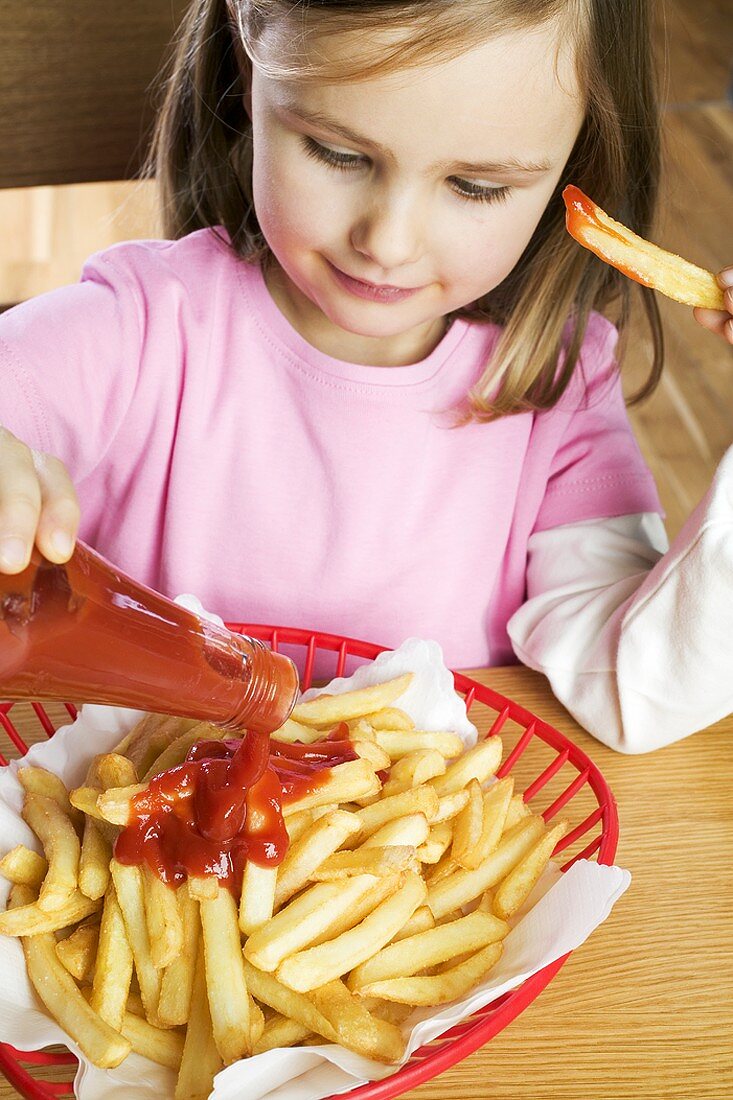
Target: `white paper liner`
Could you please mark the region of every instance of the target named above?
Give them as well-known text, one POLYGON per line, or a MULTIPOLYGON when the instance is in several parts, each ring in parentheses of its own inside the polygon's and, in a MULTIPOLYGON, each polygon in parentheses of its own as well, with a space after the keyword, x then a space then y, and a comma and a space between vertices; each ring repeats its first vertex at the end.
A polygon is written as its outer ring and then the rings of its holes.
MULTIPOLYGON (((580 945, 605 918, 631 881, 629 871, 580 860, 565 875, 549 867, 505 940, 504 951, 489 980, 460 1002, 439 1009, 416 1009, 403 1027, 409 1039, 406 1055, 523 982, 526 978, 580 945)), ((176 1074, 133 1053, 115 1070, 101 1070, 91 1065, 45 1010, 27 978, 21 945, 17 939, 0 936, 0 1039, 22 1050, 34 1050, 53 1044, 65 1044, 80 1060, 74 1091, 81 1100, 126 1100, 131 1096, 159 1100, 173 1096, 176 1074)), ((216 1100, 317 1100, 393 1074, 397 1068, 372 1061, 331 1043, 318 1046, 275 1050, 232 1064, 217 1075, 211 1096, 216 1100)), ((351 678, 334 680, 326 689, 332 694, 386 680, 410 670, 416 674, 409 690, 393 704, 407 711, 419 729, 455 729, 469 746, 476 741, 476 730, 467 719, 463 702, 455 693, 438 644, 411 638, 395 651, 382 654, 372 663, 360 667, 351 678)), ((92 756, 111 749, 142 715, 140 711, 85 704, 74 723, 61 728, 49 742, 31 747, 22 764, 37 763, 61 776, 69 788, 82 783, 92 756)), ((17 762, 0 769, 0 831, 2 853, 22 842, 39 850, 37 839, 21 819, 22 791, 16 777, 17 762)), ((185 596, 178 600, 200 614, 204 611, 195 597, 185 596)), ((10 885, 0 877, 0 903, 4 908, 10 885)))

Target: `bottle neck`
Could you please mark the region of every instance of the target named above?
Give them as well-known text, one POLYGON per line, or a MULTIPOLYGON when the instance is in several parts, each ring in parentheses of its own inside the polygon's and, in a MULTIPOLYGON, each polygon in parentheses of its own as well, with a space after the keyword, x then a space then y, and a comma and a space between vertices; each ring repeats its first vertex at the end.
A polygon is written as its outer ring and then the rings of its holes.
POLYGON ((231 644, 242 655, 241 696, 230 716, 219 723, 224 729, 238 730, 247 729, 254 731, 270 733, 282 726, 294 708, 299 689, 298 673, 292 660, 280 654, 274 653, 258 639, 230 634, 231 644))

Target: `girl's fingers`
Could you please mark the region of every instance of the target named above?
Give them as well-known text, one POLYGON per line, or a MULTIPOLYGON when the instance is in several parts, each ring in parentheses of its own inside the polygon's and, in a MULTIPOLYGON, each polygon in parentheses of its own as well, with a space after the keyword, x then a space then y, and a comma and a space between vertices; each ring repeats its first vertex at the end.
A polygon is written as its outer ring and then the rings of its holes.
POLYGON ((40 551, 50 562, 61 563, 67 561, 72 555, 80 518, 79 504, 73 484, 66 468, 61 461, 49 455, 33 452, 33 461, 41 493, 41 507, 35 540, 40 551))
POLYGON ((20 573, 28 564, 35 537, 41 505, 41 491, 31 452, 29 448, 4 428, 0 428, 0 572, 11 574, 20 573))
POLYGON ((725 338, 729 343, 733 344, 733 267, 726 267, 717 273, 716 279, 724 294, 724 300, 725 310, 694 309, 694 315, 697 321, 705 328, 725 338))
POLYGON ((723 311, 695 308, 693 312, 696 319, 701 326, 725 338, 733 344, 733 318, 729 312, 723 311))

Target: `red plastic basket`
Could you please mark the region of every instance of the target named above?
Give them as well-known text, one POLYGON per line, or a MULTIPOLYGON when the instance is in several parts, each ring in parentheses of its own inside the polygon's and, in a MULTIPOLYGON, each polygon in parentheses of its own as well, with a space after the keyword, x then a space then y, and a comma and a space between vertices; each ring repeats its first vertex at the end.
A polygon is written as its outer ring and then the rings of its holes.
MULTIPOLYGON (((602 775, 589 758, 564 735, 514 701, 462 674, 454 673, 455 689, 464 697, 467 711, 482 733, 501 733, 506 753, 498 776, 513 773, 526 802, 533 801, 532 809, 549 821, 562 811, 572 825, 554 852, 570 856, 562 867, 563 872, 579 859, 595 858, 599 863, 612 864, 618 842, 618 819, 615 801, 602 775)), ((384 1100, 398 1096, 428 1080, 463 1059, 498 1033, 534 1000, 567 960, 568 954, 529 978, 522 985, 414 1052, 407 1063, 387 1079, 360 1086, 347 1093, 350 1100, 384 1100)), ((349 673, 345 665, 372 660, 388 648, 339 636, 298 629, 234 623, 228 623, 230 629, 262 639, 276 649, 286 649, 298 665, 304 691, 311 683, 317 657, 321 676, 324 657, 333 663, 328 678, 349 673)), ((72 1081, 77 1059, 69 1052, 21 1051, 0 1042, 0 1070, 23 1097, 45 1100, 73 1094, 72 1081), (31 1074, 42 1067, 70 1067, 71 1080, 38 1080, 31 1074)), ((0 703, 0 724, 21 756, 28 748, 11 719, 13 703, 0 703)), ((55 725, 41 702, 30 704, 47 737, 55 733, 55 725)), ((73 719, 77 712, 72 703, 63 706, 73 719)), ((0 753, 0 765, 9 763, 0 753)), ((56 1068, 55 1079, 64 1070, 56 1068)))

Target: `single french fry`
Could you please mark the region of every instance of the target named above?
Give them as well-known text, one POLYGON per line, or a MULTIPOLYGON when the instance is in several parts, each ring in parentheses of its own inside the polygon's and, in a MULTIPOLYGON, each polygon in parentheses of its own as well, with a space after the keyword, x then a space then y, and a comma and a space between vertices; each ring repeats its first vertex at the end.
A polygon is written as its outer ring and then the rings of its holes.
POLYGON ((145 913, 149 939, 151 960, 156 969, 163 970, 180 954, 183 944, 183 927, 175 888, 166 884, 153 872, 147 864, 142 864, 141 869, 145 913))
POLYGON ((80 812, 72 806, 69 797, 69 792, 59 776, 39 766, 25 766, 18 769, 16 776, 27 794, 38 794, 52 799, 57 802, 60 807, 76 828, 82 828, 83 818, 80 812))
MULTIPOLYGON (((23 937, 22 942, 28 976, 38 995, 52 1016, 73 1039, 93 1064, 102 1068, 114 1068, 130 1053, 130 1043, 100 1018, 86 1002, 72 977, 63 966, 56 953, 56 940, 51 932, 23 937)), ((13 885, 8 904, 25 908, 32 904, 33 892, 28 886, 13 885)))
POLYGON ((253 1048, 253 1054, 259 1054, 271 1049, 293 1046, 301 1042, 314 1034, 311 1029, 298 1021, 277 1013, 266 1021, 261 1037, 255 1044, 253 1048))
POLYGON ((426 842, 429 832, 429 825, 423 813, 413 813, 400 818, 390 820, 365 840, 358 850, 362 850, 374 847, 399 846, 408 845, 416 849, 426 842))
POLYGON ((207 1100, 212 1090, 213 1080, 223 1064, 214 1041, 207 992, 203 944, 199 941, 196 959, 190 1014, 186 1031, 182 1058, 175 1090, 175 1100, 207 1100))
POLYGON ((98 807, 97 802, 100 792, 100 788, 89 786, 83 786, 73 789, 70 793, 70 800, 73 806, 83 812, 87 817, 91 817, 96 821, 106 823, 103 816, 98 807))
POLYGON ((364 718, 357 718, 347 723, 349 732, 348 737, 349 740, 365 740, 376 743, 376 733, 372 725, 364 718))
POLYGON ((446 764, 445 757, 435 749, 421 749, 404 755, 392 765, 389 778, 383 788, 383 796, 388 797, 396 795, 406 790, 417 787, 436 777, 442 776, 446 770, 446 764))
POLYGON ((93 819, 85 817, 79 865, 79 887, 86 896, 95 899, 103 897, 109 883, 110 873, 109 868, 112 852, 112 846, 93 819))
POLYGON ((311 726, 324 726, 361 717, 392 703, 407 691, 413 678, 413 673, 407 673, 393 680, 336 695, 320 695, 307 702, 297 704, 291 715, 292 720, 311 726))
POLYGON ((522 793, 512 794, 504 823, 502 835, 506 835, 523 819, 530 816, 532 812, 530 808, 524 800, 522 793))
POLYGON ((427 905, 421 905, 413 914, 393 938, 392 942, 394 943, 435 927, 435 920, 431 911, 427 905))
POLYGON ((184 1035, 172 1030, 164 1030, 152 1024, 146 1019, 130 1012, 125 1012, 122 1024, 122 1034, 130 1043, 133 1051, 160 1065, 176 1070, 180 1067, 184 1045, 184 1035))
POLYGON ((378 792, 381 788, 381 784, 369 761, 362 759, 356 759, 337 765, 329 770, 325 779, 315 789, 284 805, 283 812, 286 817, 301 810, 329 803, 339 803, 348 802, 360 797, 378 792))
POLYGON ((311 995, 306 995, 292 990, 281 983, 273 974, 262 971, 256 967, 245 957, 244 961, 245 975, 248 987, 257 1000, 273 1009, 281 1015, 298 1022, 313 1032, 332 1042, 338 1042, 337 1032, 333 1024, 315 1004, 311 995))
POLYGON ((502 742, 500 737, 494 736, 479 742, 448 766, 444 774, 438 776, 430 781, 439 797, 454 793, 466 787, 471 779, 476 779, 481 784, 496 772, 501 762, 502 752, 502 742))
POLYGON ((350 740, 354 750, 360 758, 367 759, 371 764, 375 771, 389 769, 391 764, 391 759, 388 753, 375 742, 361 738, 356 738, 352 737, 350 740))
POLYGON ((469 797, 467 804, 456 817, 454 823, 451 856, 456 863, 464 867, 469 865, 471 855, 478 846, 482 836, 484 820, 484 802, 482 789, 477 779, 471 779, 466 787, 469 797))
POLYGON ((361 993, 412 1005, 431 1006, 449 1003, 463 996, 482 981, 501 956, 503 944, 499 941, 492 943, 456 966, 431 976, 415 976, 377 981, 363 987, 361 993))
POLYGON ((326 859, 342 845, 344 841, 358 829, 359 823, 356 815, 338 809, 321 817, 307 827, 297 841, 291 837, 291 843, 283 861, 278 868, 273 909, 277 910, 308 881, 314 870, 326 859))
POLYGON ((61 908, 67 902, 78 887, 78 877, 80 850, 80 843, 72 822, 56 800, 43 794, 26 793, 22 813, 24 819, 41 841, 48 864, 48 872, 41 885, 38 900, 39 909, 49 912, 61 908))
POLYGON ((446 821, 431 827, 427 839, 417 850, 417 856, 421 863, 428 864, 436 864, 442 857, 451 845, 453 834, 453 827, 450 821, 446 821))
POLYGON ((344 974, 387 944, 424 900, 427 892, 423 878, 411 872, 403 872, 403 883, 395 894, 379 905, 355 927, 328 942, 301 951, 284 959, 277 971, 278 978, 285 984, 301 992, 311 990, 344 974))
POLYGON ((391 1064, 399 1061, 404 1053, 406 1042, 399 1027, 369 1012, 360 999, 354 996, 341 980, 333 980, 313 990, 311 995, 315 1004, 333 1025, 337 1031, 339 1044, 365 1057, 391 1064))
POLYGON ((146 918, 142 875, 140 867, 121 864, 116 860, 111 861, 111 873, 119 906, 123 916, 127 938, 132 951, 135 968, 147 1018, 152 1023, 158 1023, 157 1011, 160 994, 161 974, 152 961, 151 948, 146 918))
POLYGON ((471 869, 477 867, 496 847, 501 839, 514 787, 514 778, 509 776, 498 781, 487 791, 483 793, 483 822, 481 834, 477 843, 463 853, 462 866, 471 869))
POLYGON ((0 912, 0 934, 15 937, 40 935, 53 932, 77 923, 101 909, 101 901, 90 899, 77 890, 70 897, 60 908, 50 911, 40 909, 37 900, 0 912))
POLYGON ((257 928, 269 920, 273 912, 278 872, 278 867, 261 866, 248 859, 244 867, 239 913, 239 926, 244 935, 250 935, 257 928))
POLYGON ((482 895, 476 910, 493 914, 493 907, 494 889, 487 889, 482 895))
POLYGON ((265 1026, 265 1017, 262 1010, 250 993, 249 996, 250 1034, 250 1050, 253 1052, 263 1035, 265 1026))
POLYGON ((456 733, 445 731, 420 731, 413 729, 381 729, 374 731, 377 744, 387 752, 391 759, 395 760, 417 750, 431 749, 437 751, 445 758, 452 758, 461 754, 464 749, 464 744, 460 736, 456 733))
POLYGON ((468 915, 389 945, 352 970, 347 981, 348 988, 355 992, 375 982, 394 978, 410 976, 420 971, 448 961, 466 952, 473 953, 503 938, 510 930, 506 922, 483 912, 474 912, 468 915))
POLYGON ((333 939, 357 925, 367 916, 383 901, 395 893, 400 884, 400 875, 396 875, 374 878, 375 885, 361 896, 357 900, 348 910, 330 923, 327 930, 317 935, 309 945, 314 947, 333 939))
POLYGON ((104 819, 112 824, 124 827, 128 825, 131 815, 133 798, 148 789, 145 784, 134 784, 130 786, 109 788, 97 794, 96 804, 99 812, 104 819))
POLYGON ((486 890, 501 881, 532 847, 544 832, 544 823, 541 818, 532 816, 518 826, 516 832, 502 839, 499 845, 478 868, 471 870, 461 869, 435 883, 431 881, 428 893, 427 903, 436 919, 471 901, 486 890))
POLYGON ((362 842, 374 834, 388 822, 395 819, 415 814, 422 814, 429 822, 438 811, 439 801, 434 790, 428 784, 390 797, 383 797, 377 802, 354 813, 359 825, 358 831, 349 839, 348 847, 362 842))
POLYGON ((66 970, 79 982, 91 982, 94 971, 99 933, 99 925, 84 924, 77 927, 72 934, 56 943, 56 953, 66 970))
POLYGON ((288 743, 300 742, 305 744, 317 741, 323 739, 323 733, 320 729, 312 727, 296 721, 290 718, 278 730, 274 731, 271 737, 276 740, 288 743))
POLYGON ((219 883, 217 878, 213 876, 190 876, 188 879, 188 889, 191 897, 199 901, 215 899, 218 895, 219 887, 219 883))
POLYGON ((672 253, 662 249, 634 233, 621 223, 614 220, 574 185, 567 185, 563 192, 567 212, 566 221, 568 231, 574 239, 601 259, 637 282, 657 290, 668 297, 687 305, 717 310, 725 310, 723 292, 717 283, 714 274, 672 253))
POLYGON ((561 821, 548 831, 512 870, 496 889, 493 904, 493 911, 498 917, 505 919, 514 914, 524 903, 550 859, 555 846, 568 830, 570 824, 566 821, 561 821))
POLYGON ((137 783, 138 777, 134 763, 119 753, 112 752, 98 755, 93 762, 93 778, 88 781, 91 786, 98 786, 104 790, 117 787, 126 787, 137 783))
POLYGON ((246 958, 254 965, 263 971, 273 971, 286 956, 293 954, 310 944, 319 935, 325 933, 344 916, 348 917, 359 902, 373 894, 375 886, 381 881, 373 875, 362 875, 338 883, 318 883, 305 890, 250 936, 244 948, 246 958))
POLYGON ((290 844, 294 845, 318 819, 339 809, 339 803, 328 803, 320 806, 298 811, 284 818, 284 822, 290 844))
POLYGON ((22 844, 15 847, 0 858, 0 874, 12 883, 29 886, 37 891, 47 874, 48 866, 47 860, 39 853, 22 844))
POLYGON ((359 993, 359 1000, 372 1015, 400 1026, 414 1010, 412 1006, 386 1001, 376 997, 367 997, 359 993))
POLYGON ((451 851, 446 850, 436 863, 426 868, 424 871, 425 878, 431 888, 438 882, 457 871, 459 867, 453 859, 451 851))
POLYGON ((457 791, 443 796, 439 798, 437 808, 434 814, 428 818, 431 825, 435 825, 452 820, 458 815, 468 802, 469 795, 465 787, 457 791))
POLYGON ((177 900, 183 928, 183 939, 181 952, 167 967, 162 975, 158 1012, 158 1016, 161 1024, 172 1026, 184 1024, 188 1020, 191 1007, 195 968, 200 934, 200 920, 198 904, 185 883, 177 889, 177 900))
POLYGON ((384 707, 378 711, 364 716, 364 720, 369 723, 374 730, 385 730, 398 731, 414 729, 415 723, 404 710, 392 707, 384 707))
POLYGON ((121 1031, 129 996, 133 970, 133 956, 113 883, 110 882, 104 901, 90 1004, 93 1008, 114 1030, 121 1031))
MULTIPOLYGON (((218 740, 227 736, 227 731, 222 728, 206 722, 199 722, 190 729, 179 736, 164 748, 160 754, 151 763, 142 777, 142 782, 146 784, 156 775, 183 763, 189 750, 193 745, 202 740, 218 740)), ((110 784, 117 786, 127 785, 126 783, 110 784)), ((135 782, 134 779, 128 782, 135 782)))
POLYGON ((363 847, 352 851, 338 852, 323 861, 310 876, 312 881, 336 881, 360 874, 372 874, 380 877, 395 874, 408 868, 415 859, 416 847, 408 845, 392 845, 379 847, 363 847))
POLYGON ((206 973, 206 985, 211 1016, 214 1041, 224 1064, 228 1065, 251 1052, 251 1036, 250 1005, 245 977, 236 902, 227 887, 218 889, 217 898, 199 901, 206 973))

